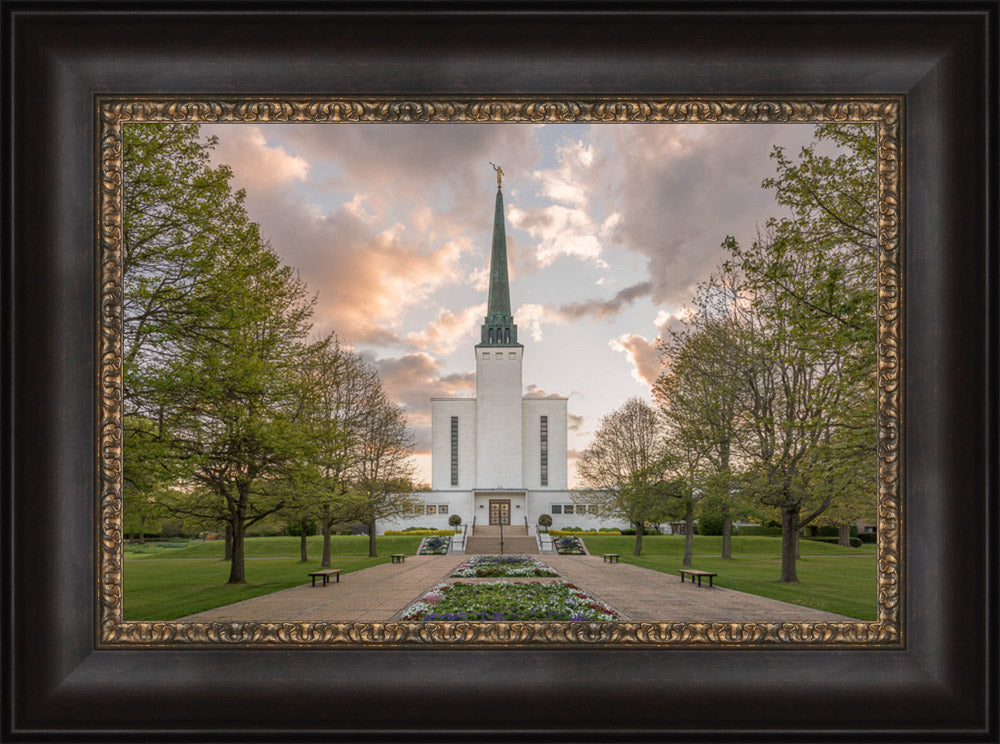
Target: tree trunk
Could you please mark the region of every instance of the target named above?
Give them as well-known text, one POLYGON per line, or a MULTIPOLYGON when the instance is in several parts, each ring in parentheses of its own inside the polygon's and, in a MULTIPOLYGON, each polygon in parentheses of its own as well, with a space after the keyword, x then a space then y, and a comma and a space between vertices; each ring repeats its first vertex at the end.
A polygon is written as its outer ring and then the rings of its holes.
POLYGON ((331 520, 328 516, 322 519, 322 532, 323 540, 322 559, 321 566, 328 569, 331 565, 331 542, 330 538, 331 532, 331 520))
POLYGON ((782 508, 782 547, 781 582, 798 582, 796 560, 798 549, 799 514, 797 508, 782 508))
POLYGON ((849 547, 851 546, 850 539, 850 524, 841 524, 838 528, 838 543, 840 546, 849 547))
POLYGON ((233 554, 233 534, 231 525, 227 522, 225 526, 224 537, 224 560, 232 560, 233 554))
POLYGON ((375 520, 368 523, 369 543, 369 557, 377 557, 376 538, 376 529, 375 520))
POLYGON ((722 559, 731 559, 731 545, 732 523, 730 517, 730 509, 728 504, 722 506, 723 523, 722 524, 722 559))
POLYGON ((636 529, 636 536, 633 553, 634 556, 640 556, 641 554, 642 540, 644 532, 644 524, 640 522, 635 523, 636 529))
POLYGON ((693 538, 694 528, 693 517, 694 513, 693 508, 693 500, 689 500, 685 517, 685 546, 682 564, 685 566, 691 566, 693 557, 693 538))
POLYGON ((300 525, 300 558, 301 562, 308 562, 307 547, 307 532, 305 519, 300 525))
POLYGON ((242 518, 237 518, 232 525, 232 551, 231 568, 228 583, 233 584, 245 584, 244 526, 242 518))

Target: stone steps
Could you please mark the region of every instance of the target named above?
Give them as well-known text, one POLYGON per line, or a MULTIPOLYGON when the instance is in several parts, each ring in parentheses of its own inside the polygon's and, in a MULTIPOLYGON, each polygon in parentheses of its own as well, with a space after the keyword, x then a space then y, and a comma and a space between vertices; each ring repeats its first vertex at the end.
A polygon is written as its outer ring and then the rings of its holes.
MULTIPOLYGON (((538 554, 537 540, 533 537, 525 536, 507 536, 505 529, 504 542, 504 554, 538 554)), ((465 554, 500 554, 500 543, 499 536, 495 537, 472 536, 466 539, 465 554)))
MULTIPOLYGON (((482 537, 498 537, 500 533, 500 526, 492 525, 478 525, 473 528, 473 536, 482 537)), ((527 528, 523 525, 504 525, 503 531, 505 539, 509 536, 527 536, 527 528)))

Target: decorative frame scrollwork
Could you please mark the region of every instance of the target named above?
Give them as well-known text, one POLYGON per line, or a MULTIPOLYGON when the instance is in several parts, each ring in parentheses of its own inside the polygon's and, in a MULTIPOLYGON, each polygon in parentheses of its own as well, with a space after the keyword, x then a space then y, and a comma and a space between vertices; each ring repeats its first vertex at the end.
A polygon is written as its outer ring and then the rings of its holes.
POLYGON ((100 97, 96 100, 98 165, 96 242, 99 255, 97 409, 98 518, 96 559, 97 645, 104 648, 227 646, 365 648, 429 647, 440 648, 552 646, 629 648, 712 647, 900 648, 905 646, 902 463, 902 341, 903 165, 901 97, 757 98, 704 98, 670 97, 627 98, 574 96, 570 97, 368 98, 305 97, 261 98, 100 97), (141 122, 328 122, 450 122, 591 123, 610 122, 681 123, 864 123, 876 125, 878 148, 877 373, 878 464, 877 479, 877 619, 873 622, 744 622, 722 623, 636 622, 401 622, 367 623, 124 621, 123 616, 122 369, 123 126, 141 122))

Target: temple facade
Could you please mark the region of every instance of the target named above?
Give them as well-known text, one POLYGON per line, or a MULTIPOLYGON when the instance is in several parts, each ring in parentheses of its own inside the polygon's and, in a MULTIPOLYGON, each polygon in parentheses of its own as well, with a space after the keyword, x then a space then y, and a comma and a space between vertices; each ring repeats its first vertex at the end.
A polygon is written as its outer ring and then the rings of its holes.
POLYGON ((416 526, 447 529, 449 515, 458 514, 466 525, 509 525, 523 527, 532 535, 540 514, 552 515, 554 529, 562 526, 597 527, 605 523, 598 519, 596 507, 574 503, 567 482, 567 398, 523 396, 522 366, 525 350, 518 337, 511 310, 503 200, 499 170, 495 206, 487 313, 474 349, 476 364, 476 398, 431 398, 432 426, 432 490, 414 493, 416 508, 395 519, 379 520, 378 531, 416 526))

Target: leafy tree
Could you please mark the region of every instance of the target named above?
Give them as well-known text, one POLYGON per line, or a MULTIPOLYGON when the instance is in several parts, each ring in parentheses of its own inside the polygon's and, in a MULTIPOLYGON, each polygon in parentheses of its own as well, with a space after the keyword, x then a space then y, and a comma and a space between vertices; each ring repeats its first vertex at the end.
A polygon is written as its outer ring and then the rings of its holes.
MULTIPOLYGON (((275 486, 282 481, 293 483, 305 479, 308 459, 314 447, 302 414, 310 391, 300 372, 314 346, 305 343, 312 307, 302 283, 262 244, 248 246, 230 256, 228 305, 218 311, 220 327, 213 333, 187 340, 158 383, 161 395, 171 403, 166 413, 174 450, 191 463, 189 479, 215 495, 222 517, 232 532, 231 584, 245 582, 243 542, 246 528, 280 510, 287 500, 288 489, 275 486)), ((174 504, 174 509, 185 509, 185 504, 174 504)))
POLYGON ((413 445, 412 435, 407 429, 405 411, 401 406, 390 401, 379 385, 368 388, 366 397, 359 409, 357 449, 351 465, 350 487, 346 508, 355 520, 367 524, 369 537, 369 557, 376 557, 376 520, 397 516, 412 506, 412 478, 414 467, 411 457, 413 445))
POLYGON ((591 444, 582 454, 578 463, 578 474, 585 491, 576 499, 598 505, 602 514, 623 519, 635 525, 636 537, 633 554, 640 555, 645 522, 660 522, 667 513, 668 501, 662 486, 666 471, 662 437, 656 411, 652 406, 638 398, 633 398, 603 418, 591 444))
MULTIPOLYGON (((270 250, 245 212, 242 192, 232 191, 228 167, 210 168, 209 157, 214 141, 200 142, 197 126, 145 125, 127 128, 125 140, 125 261, 125 397, 127 422, 140 421, 139 416, 158 421, 158 446, 167 447, 160 460, 172 459, 177 482, 164 504, 181 514, 223 521, 232 542, 231 584, 245 581, 243 538, 246 528, 281 508, 282 497, 274 482, 298 474, 311 446, 300 423, 306 393, 299 371, 313 348, 306 342, 313 307, 304 285, 270 250)), ((143 452, 126 452, 127 461, 143 452)))
POLYGON ((358 501, 351 484, 365 450, 366 422, 371 406, 380 404, 381 383, 374 367, 357 354, 341 347, 334 338, 312 361, 309 371, 315 392, 308 415, 312 432, 311 437, 316 446, 313 462, 315 473, 307 495, 306 510, 318 520, 323 540, 322 565, 329 568, 331 562, 331 531, 334 523, 358 519, 358 501))
POLYGON ((722 558, 731 558, 732 511, 736 503, 732 475, 733 459, 740 425, 742 386, 737 349, 738 318, 734 316, 733 304, 736 300, 724 277, 717 275, 701 287, 695 300, 696 310, 687 320, 687 329, 657 343, 666 361, 665 369, 651 387, 660 406, 669 439, 675 447, 686 451, 691 465, 689 476, 696 482, 706 504, 710 504, 722 517, 722 558))
POLYGON ((728 238, 724 244, 731 256, 725 267, 744 301, 733 304, 741 316, 741 341, 746 396, 742 408, 749 424, 743 429, 742 446, 747 463, 745 478, 760 503, 779 509, 783 528, 782 581, 797 581, 795 562, 799 529, 837 505, 844 506, 859 473, 875 468, 875 380, 876 374, 875 275, 877 246, 874 136, 870 129, 827 124, 818 128, 816 140, 793 161, 779 148, 774 153, 779 172, 763 185, 774 190, 779 203, 789 208, 790 216, 768 220, 764 233, 748 247, 728 238), (824 154, 823 147, 832 144, 840 148, 839 154, 824 154))

